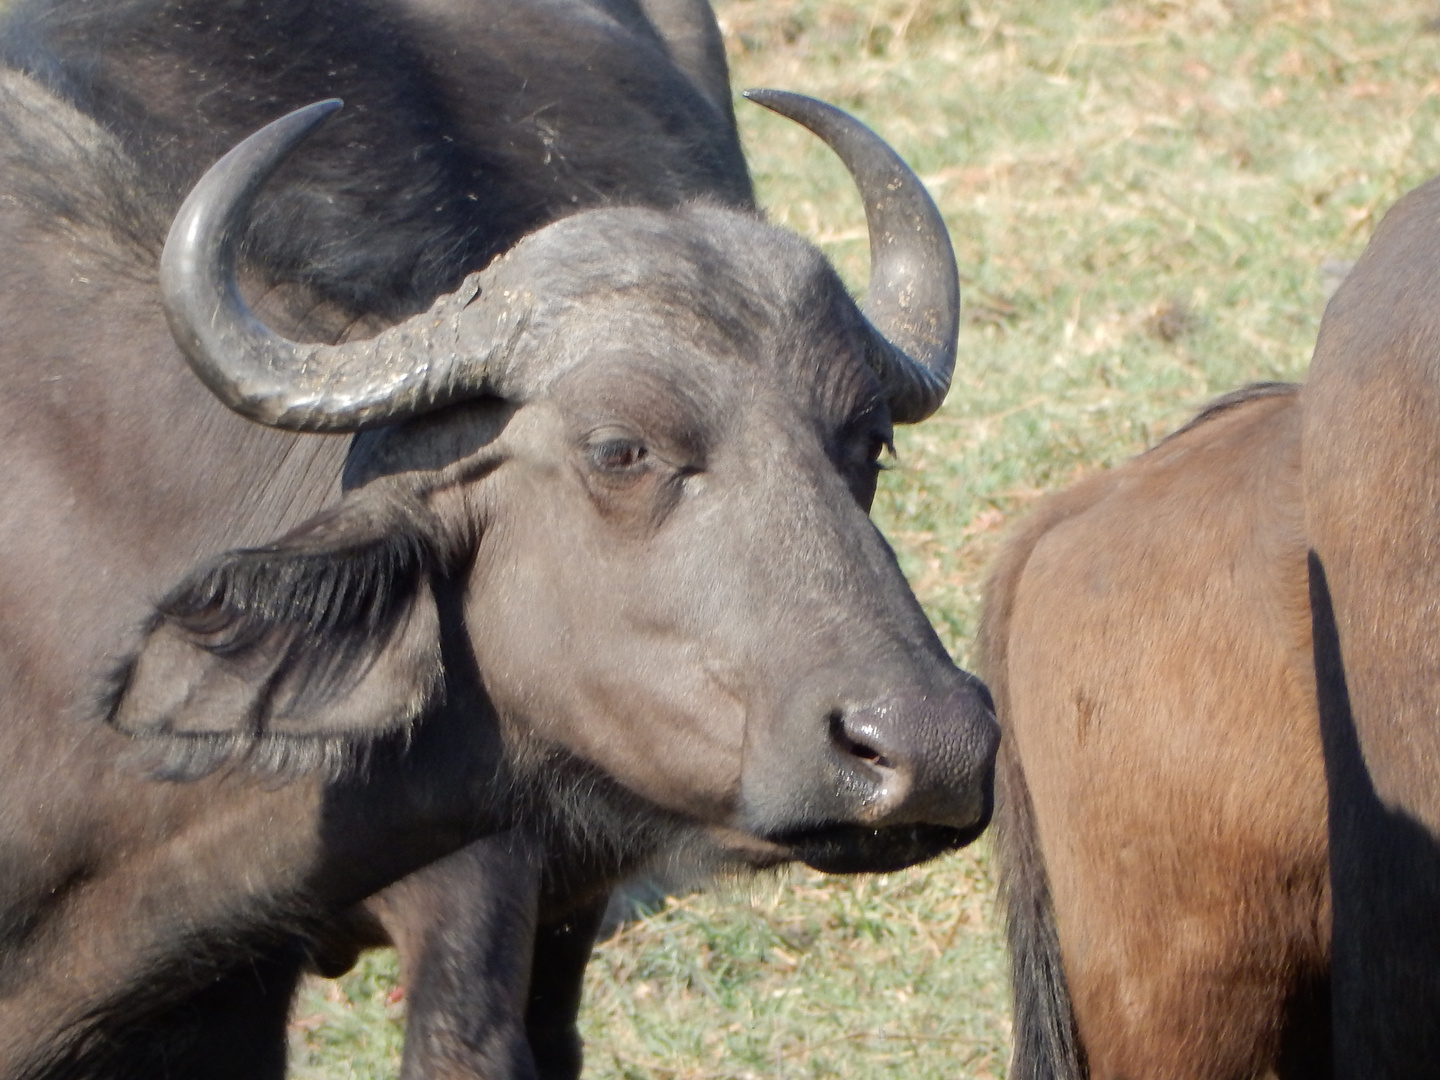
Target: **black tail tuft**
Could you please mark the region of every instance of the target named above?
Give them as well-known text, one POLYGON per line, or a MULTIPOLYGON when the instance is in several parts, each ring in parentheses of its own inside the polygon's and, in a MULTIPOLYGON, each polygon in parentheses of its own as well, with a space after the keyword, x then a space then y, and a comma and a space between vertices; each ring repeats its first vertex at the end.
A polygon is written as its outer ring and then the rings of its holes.
POLYGON ((997 809, 993 835, 999 872, 1000 898, 1005 914, 1012 967, 1013 1045, 1009 1080, 1087 1080, 1089 1073, 1077 1031, 1063 965, 1048 879, 1035 828, 1033 810, 1024 775, 1012 740, 1004 741, 997 766, 997 809))

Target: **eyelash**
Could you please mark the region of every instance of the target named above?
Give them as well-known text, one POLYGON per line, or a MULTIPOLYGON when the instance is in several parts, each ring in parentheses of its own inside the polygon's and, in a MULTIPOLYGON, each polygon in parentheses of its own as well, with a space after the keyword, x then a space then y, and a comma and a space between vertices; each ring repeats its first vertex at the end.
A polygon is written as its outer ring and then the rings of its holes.
POLYGON ((589 447, 588 456, 593 466, 603 472, 617 473, 634 471, 646 464, 649 456, 647 448, 637 440, 622 438, 606 439, 589 447))
POLYGON ((881 459, 888 452, 892 459, 896 453, 893 443, 889 438, 881 438, 877 437, 868 452, 866 459, 871 465, 879 471, 887 471, 895 466, 881 459))

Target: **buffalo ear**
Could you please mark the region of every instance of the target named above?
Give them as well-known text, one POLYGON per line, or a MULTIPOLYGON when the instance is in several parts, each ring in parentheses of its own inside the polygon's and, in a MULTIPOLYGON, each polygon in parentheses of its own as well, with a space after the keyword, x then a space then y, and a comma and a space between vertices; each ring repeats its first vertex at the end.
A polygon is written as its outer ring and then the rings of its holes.
POLYGON ((273 770, 302 771, 323 766, 334 769, 363 756, 365 747, 381 736, 406 731, 439 695, 442 685, 439 618, 433 583, 443 568, 434 543, 415 519, 427 511, 357 494, 266 547, 231 552, 190 575, 156 607, 135 656, 120 670, 108 713, 111 724, 165 750, 159 771, 178 777, 201 775, 236 757, 273 770))

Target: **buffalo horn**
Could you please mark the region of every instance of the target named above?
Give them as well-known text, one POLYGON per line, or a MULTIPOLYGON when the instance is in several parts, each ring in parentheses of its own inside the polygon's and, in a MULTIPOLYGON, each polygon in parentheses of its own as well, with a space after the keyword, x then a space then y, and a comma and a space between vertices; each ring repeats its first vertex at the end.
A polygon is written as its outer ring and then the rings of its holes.
POLYGON ((952 247, 941 215, 917 176, 879 136, 849 114, 818 100, 788 92, 766 89, 745 91, 746 97, 801 124, 822 139, 838 156, 852 175, 863 201, 869 235, 872 275, 862 308, 875 334, 874 364, 885 389, 894 421, 906 423, 920 422, 940 407, 948 390, 955 362, 960 312, 959 276, 952 247))
POLYGON ((439 298, 430 309, 367 340, 340 345, 297 343, 275 334, 252 313, 239 293, 235 272, 236 248, 257 193, 300 143, 342 104, 333 100, 314 103, 284 116, 245 139, 208 170, 184 202, 170 230, 159 265, 162 299, 173 336, 199 377, 230 409, 268 426, 300 431, 331 432, 356 431, 427 411, 461 398, 498 391, 498 374, 460 345, 460 315, 479 289, 470 281, 458 292, 439 298))

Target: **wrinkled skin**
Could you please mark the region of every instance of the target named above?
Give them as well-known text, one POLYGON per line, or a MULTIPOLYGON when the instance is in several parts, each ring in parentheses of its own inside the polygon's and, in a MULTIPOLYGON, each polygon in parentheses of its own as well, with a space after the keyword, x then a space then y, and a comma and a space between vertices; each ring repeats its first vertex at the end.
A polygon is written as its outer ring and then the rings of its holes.
MULTIPOLYGON (((292 163, 248 228, 242 278, 261 317, 292 338, 361 336, 422 304, 559 211, 543 192, 610 143, 580 115, 565 145, 575 152, 517 178, 470 166, 465 119, 441 106, 459 88, 399 23, 372 27, 350 4, 315 4, 315 38, 348 42, 344 64, 299 48, 298 7, 254 1, 248 9, 164 4, 21 5, 0 44, 69 99, 0 68, 0 425, 0 519, 8 555, 0 579, 0 1077, 262 1077, 282 1074, 285 1012, 311 936, 363 897, 478 838, 516 826, 595 837, 610 851, 653 847, 702 823, 735 831, 772 859, 800 858, 837 871, 897 867, 967 841, 984 826, 996 736, 983 687, 951 665, 865 512, 890 426, 856 307, 815 249, 753 217, 739 160, 722 147, 708 165, 691 153, 713 121, 677 121, 684 136, 639 156, 664 185, 637 188, 628 206, 575 214, 529 235, 481 277, 481 287, 525 296, 510 349, 531 390, 515 400, 478 399, 346 439, 263 430, 226 411, 185 367, 158 306, 154 260, 181 193, 217 148, 285 108, 341 91, 357 118, 292 163), (276 48, 217 52, 228 17, 276 48), (134 111, 158 85, 166 112, 139 124, 134 111)), ((696 86, 691 116, 719 116, 696 86)))
POLYGON ((1431 1073, 1440 1050, 1440 838, 1440 645, 1433 630, 1440 591, 1434 540, 1440 531, 1440 352, 1434 311, 1440 283, 1435 253, 1440 240, 1440 188, 1434 179, 1403 198, 1384 218, 1369 246, 1326 309, 1304 396, 1304 505, 1310 544, 1316 666, 1328 788, 1334 900, 1334 1003, 1336 1075, 1348 1078, 1406 1077, 1431 1073))
POLYGON ((1126 1077, 1215 1080, 1237 1077, 1315 1078, 1329 1075, 1329 909, 1324 777, 1312 673, 1297 387, 1270 384, 1223 397, 1195 422, 1145 454, 1043 501, 1008 541, 988 586, 982 624, 983 668, 996 696, 1005 737, 997 779, 996 853, 1014 963, 1015 1027, 1011 1076, 1109 1080, 1126 1077))
MULTIPOLYGON (((261 555, 238 555, 230 565, 278 565, 318 553, 387 543, 402 518, 437 564, 464 557, 463 629, 499 715, 527 720, 509 739, 567 748, 652 803, 780 843, 788 853, 826 859, 828 836, 811 836, 846 822, 901 830, 953 820, 957 831, 984 818, 984 790, 978 779, 957 796, 944 782, 972 767, 967 738, 984 760, 989 727, 951 727, 970 707, 986 718, 977 682, 954 671, 865 511, 889 428, 873 375, 862 361, 851 301, 814 249, 748 218, 697 207, 683 212, 599 211, 563 221, 517 246, 494 287, 524 280, 541 297, 516 348, 526 356, 566 356, 543 397, 520 406, 477 403, 362 436, 346 470, 353 492, 333 513, 261 555), (924 688, 903 729, 869 718, 864 709, 905 705, 891 686, 924 688), (831 731, 858 714, 877 747, 860 746, 831 731), (569 261, 576 248, 607 250, 604 273, 569 261), (726 324, 712 289, 749 314, 751 325, 726 324), (668 357, 707 346, 708 361, 677 372, 668 357), (527 612, 523 622, 495 620, 496 609, 527 612), (895 764, 857 765, 872 748, 895 764), (588 314, 583 329, 560 317, 577 308, 588 314), (956 738, 923 756, 925 738, 956 738), (564 679, 555 678, 556 644, 564 653, 564 679)), ((209 735, 215 692, 241 696, 219 715, 248 709, 255 684, 217 681, 238 662, 235 649, 216 662, 186 615, 177 607, 151 633, 116 713, 116 723, 157 733, 209 735)), ((394 601, 405 609, 365 675, 402 705, 426 693, 428 634, 446 624, 419 587, 394 601)), ((238 646, 245 664, 301 664, 314 644, 265 636, 238 646)), ((290 722, 289 688, 267 707, 279 726, 290 722)), ((516 768, 541 765, 517 750, 516 768)), ((234 603, 223 618, 250 618, 234 603)))

